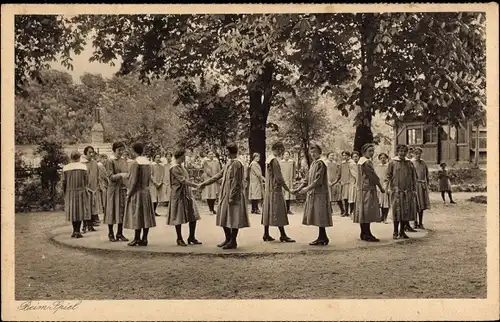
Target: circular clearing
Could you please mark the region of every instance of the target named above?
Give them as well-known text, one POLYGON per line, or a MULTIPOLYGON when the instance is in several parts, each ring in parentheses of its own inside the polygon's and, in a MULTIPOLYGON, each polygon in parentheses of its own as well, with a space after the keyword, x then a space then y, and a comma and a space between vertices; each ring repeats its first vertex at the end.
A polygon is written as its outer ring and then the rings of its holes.
MULTIPOLYGON (((156 227, 150 229, 149 236, 149 243, 147 247, 129 247, 126 242, 109 242, 107 235, 107 225, 101 225, 95 228, 99 231, 84 234, 84 238, 76 239, 70 237, 72 229, 70 225, 52 230, 52 238, 55 242, 71 247, 115 251, 147 252, 173 254, 239 255, 250 254, 261 255, 266 254, 332 251, 344 251, 350 249, 385 246, 409 240, 392 240, 393 223, 373 223, 371 227, 372 233, 381 241, 377 243, 364 242, 359 239, 359 225, 353 223, 351 219, 347 217, 334 216, 334 226, 326 229, 330 242, 328 246, 310 246, 309 243, 317 238, 318 228, 302 225, 302 214, 298 208, 294 215, 289 215, 290 226, 286 226, 287 235, 296 240, 296 243, 280 243, 279 238, 279 232, 277 227, 270 227, 271 234, 277 241, 267 242, 262 241, 263 229, 260 215, 249 214, 251 227, 239 230, 238 239, 238 248, 234 250, 223 250, 215 246, 225 238, 222 229, 215 225, 215 216, 202 211, 201 218, 197 225, 196 238, 204 243, 201 245, 191 245, 187 247, 176 246, 176 235, 174 227, 166 225, 165 208, 159 207, 158 212, 161 216, 156 218, 156 227)), ((411 240, 424 238, 429 233, 423 229, 415 233, 407 233, 411 240)), ((186 243, 189 232, 187 223, 183 228, 183 236, 186 243)), ((133 231, 125 230, 125 237, 133 239, 133 231)), ((204 206, 200 204, 200 209, 204 206)))

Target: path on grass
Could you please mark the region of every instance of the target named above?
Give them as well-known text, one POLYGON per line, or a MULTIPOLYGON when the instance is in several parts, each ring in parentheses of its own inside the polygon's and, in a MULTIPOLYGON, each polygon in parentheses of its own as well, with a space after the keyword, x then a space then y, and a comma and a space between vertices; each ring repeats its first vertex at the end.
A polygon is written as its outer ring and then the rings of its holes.
MULTIPOLYGON (((356 248, 343 251, 323 253, 292 253, 267 256, 225 257, 212 257, 192 255, 178 256, 148 253, 82 250, 58 245, 49 241, 53 228, 64 223, 64 215, 58 213, 16 214, 16 300, 81 299, 193 299, 228 298, 237 299, 260 298, 475 298, 486 296, 486 206, 465 201, 476 193, 455 193, 458 205, 441 204, 439 195, 432 193, 431 198, 433 210, 426 212, 425 225, 434 231, 426 238, 415 243, 390 245, 386 247, 356 248)), ((334 221, 343 220, 337 216, 334 221)))

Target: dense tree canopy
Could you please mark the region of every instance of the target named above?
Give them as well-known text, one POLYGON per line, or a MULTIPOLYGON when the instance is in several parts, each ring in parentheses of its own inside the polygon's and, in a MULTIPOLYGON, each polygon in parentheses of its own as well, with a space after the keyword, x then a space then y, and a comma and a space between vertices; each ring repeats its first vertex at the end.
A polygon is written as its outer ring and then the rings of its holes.
MULTIPOLYGON (((192 88, 193 79, 209 72, 218 74, 219 85, 231 99, 230 103, 235 109, 248 111, 249 121, 248 135, 250 152, 259 152, 265 156, 266 130, 270 108, 285 108, 285 95, 306 89, 318 88, 333 95, 337 104, 332 105, 345 114, 353 114, 356 128, 354 148, 358 149, 363 143, 373 140, 372 119, 379 112, 394 120, 404 114, 422 115, 430 123, 445 121, 457 124, 469 119, 477 119, 484 115, 485 93, 485 17, 483 13, 401 13, 234 15, 139 15, 79 16, 72 18, 73 25, 69 25, 59 18, 50 21, 53 28, 39 29, 39 17, 24 16, 23 24, 16 22, 16 55, 29 52, 29 41, 36 37, 43 40, 48 54, 34 63, 18 58, 20 63, 16 70, 16 83, 22 83, 28 66, 45 67, 42 62, 53 59, 55 53, 62 52, 64 57, 69 57, 68 48, 74 48, 77 53, 87 32, 92 28, 93 60, 110 64, 119 58, 124 59, 119 72, 123 75, 138 75, 141 79, 149 81, 159 78, 175 79, 176 86, 192 88), (50 43, 52 34, 57 35, 58 43, 50 43)), ((205 105, 202 93, 192 94, 201 100, 190 105, 195 111, 205 105)))
POLYGON ((161 146, 168 147, 174 145, 176 138, 174 134, 179 126, 178 118, 173 111, 174 98, 171 83, 163 80, 155 81, 148 85, 143 83, 134 75, 116 77, 106 80, 99 75, 85 74, 81 77, 81 83, 75 84, 68 73, 52 70, 40 72, 39 77, 41 81, 32 81, 25 83, 24 90, 29 95, 21 96, 16 96, 16 114, 15 131, 17 144, 38 144, 46 139, 67 144, 90 142, 90 133, 94 120, 94 110, 99 107, 103 110, 102 122, 105 129, 105 140, 110 141, 121 139, 128 141, 141 140, 149 142, 151 146, 161 146))

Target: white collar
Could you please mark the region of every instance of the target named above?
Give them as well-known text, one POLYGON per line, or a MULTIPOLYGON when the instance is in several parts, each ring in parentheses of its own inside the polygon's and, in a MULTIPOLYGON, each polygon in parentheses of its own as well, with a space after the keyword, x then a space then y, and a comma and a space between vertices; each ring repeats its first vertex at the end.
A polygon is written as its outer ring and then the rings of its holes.
POLYGON ((358 160, 358 164, 362 165, 363 164, 368 161, 369 161, 371 160, 363 156, 358 160))
POLYGON ((149 165, 152 163, 148 160, 149 159, 143 156, 139 156, 134 160, 132 160, 132 162, 135 161, 140 165, 149 165))
POLYGON ((268 164, 274 159, 276 159, 276 156, 274 155, 272 155, 268 157, 265 163, 268 164))
POLYGON ((68 164, 63 167, 63 171, 78 170, 83 170, 87 171, 87 169, 86 165, 80 162, 73 162, 68 164))

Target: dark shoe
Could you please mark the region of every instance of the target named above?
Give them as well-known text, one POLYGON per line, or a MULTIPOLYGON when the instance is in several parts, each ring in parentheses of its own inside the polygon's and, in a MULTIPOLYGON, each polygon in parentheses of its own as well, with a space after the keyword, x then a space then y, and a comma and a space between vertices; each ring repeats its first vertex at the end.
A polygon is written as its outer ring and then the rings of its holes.
POLYGON ((405 231, 410 232, 418 232, 414 229, 410 227, 412 226, 409 226, 409 225, 405 227, 405 231))
POLYGON ((362 233, 360 235, 360 239, 364 241, 366 241, 366 235, 362 233))
POLYGON ((123 242, 129 241, 129 239, 122 235, 117 235, 116 237, 116 241, 125 241, 123 242))
POLYGON ((329 241, 328 239, 322 240, 318 240, 320 239, 316 240, 310 243, 309 245, 314 246, 324 246, 328 245, 329 241))
POLYGON ((450 204, 456 204, 456 202, 452 201, 450 201, 450 204))
POLYGON ((130 242, 126 245, 131 246, 138 246, 140 242, 140 240, 134 240, 130 242))
POLYGON ((365 240, 369 242, 380 242, 380 240, 374 236, 366 236, 366 239, 365 240))
POLYGON ((416 221, 414 224, 414 227, 412 228, 417 229, 419 228, 419 225, 416 221))
POLYGON ((229 240, 225 240, 225 241, 217 245, 217 247, 221 247, 220 248, 225 246, 226 245, 231 241, 229 240))
POLYGON ((261 214, 260 210, 256 209, 258 210, 255 210, 255 214, 259 215, 260 214, 261 214))
POLYGON ((76 234, 74 231, 71 236, 71 238, 76 238, 76 234))
POLYGON ((155 213, 155 216, 157 217, 161 216, 159 214, 155 213))
POLYGON ((270 236, 263 236, 263 240, 264 242, 271 241, 275 241, 275 239, 270 236))
POLYGON ((82 234, 78 232, 77 234, 76 232, 76 238, 83 238, 83 235, 82 234))
POLYGON ((399 238, 408 239, 410 238, 404 233, 406 232, 400 232, 399 234, 399 238))
POLYGON ((194 245, 200 245, 203 243, 194 238, 193 239, 189 238, 188 237, 188 241, 187 239, 189 245, 193 244, 194 245))
POLYGON ((294 213, 289 210, 287 213, 289 215, 293 215, 294 213))
POLYGON ((212 212, 215 216, 217 213, 214 209, 212 212))
POLYGON ((399 236, 398 233, 393 233, 393 239, 396 240, 400 237, 399 236))
POLYGON ((280 242, 292 243, 296 242, 296 241, 287 236, 283 236, 285 237, 280 237, 280 242))
POLYGON ((146 240, 141 240, 138 242, 138 246, 146 246, 148 245, 148 241, 146 240))
POLYGON ((96 231, 93 226, 89 226, 91 227, 88 227, 88 232, 95 232, 96 231))
POLYGON ((222 249, 235 249, 237 248, 237 244, 236 241, 230 241, 230 242, 223 246, 222 249))
POLYGON ((177 241, 177 245, 179 246, 183 246, 184 247, 188 245, 181 239, 178 239, 177 241))
POLYGON ((108 234, 108 238, 110 242, 115 242, 117 241, 113 234, 108 234))
POLYGON ((423 224, 419 224, 419 228, 423 230, 425 230, 424 225, 423 224))

